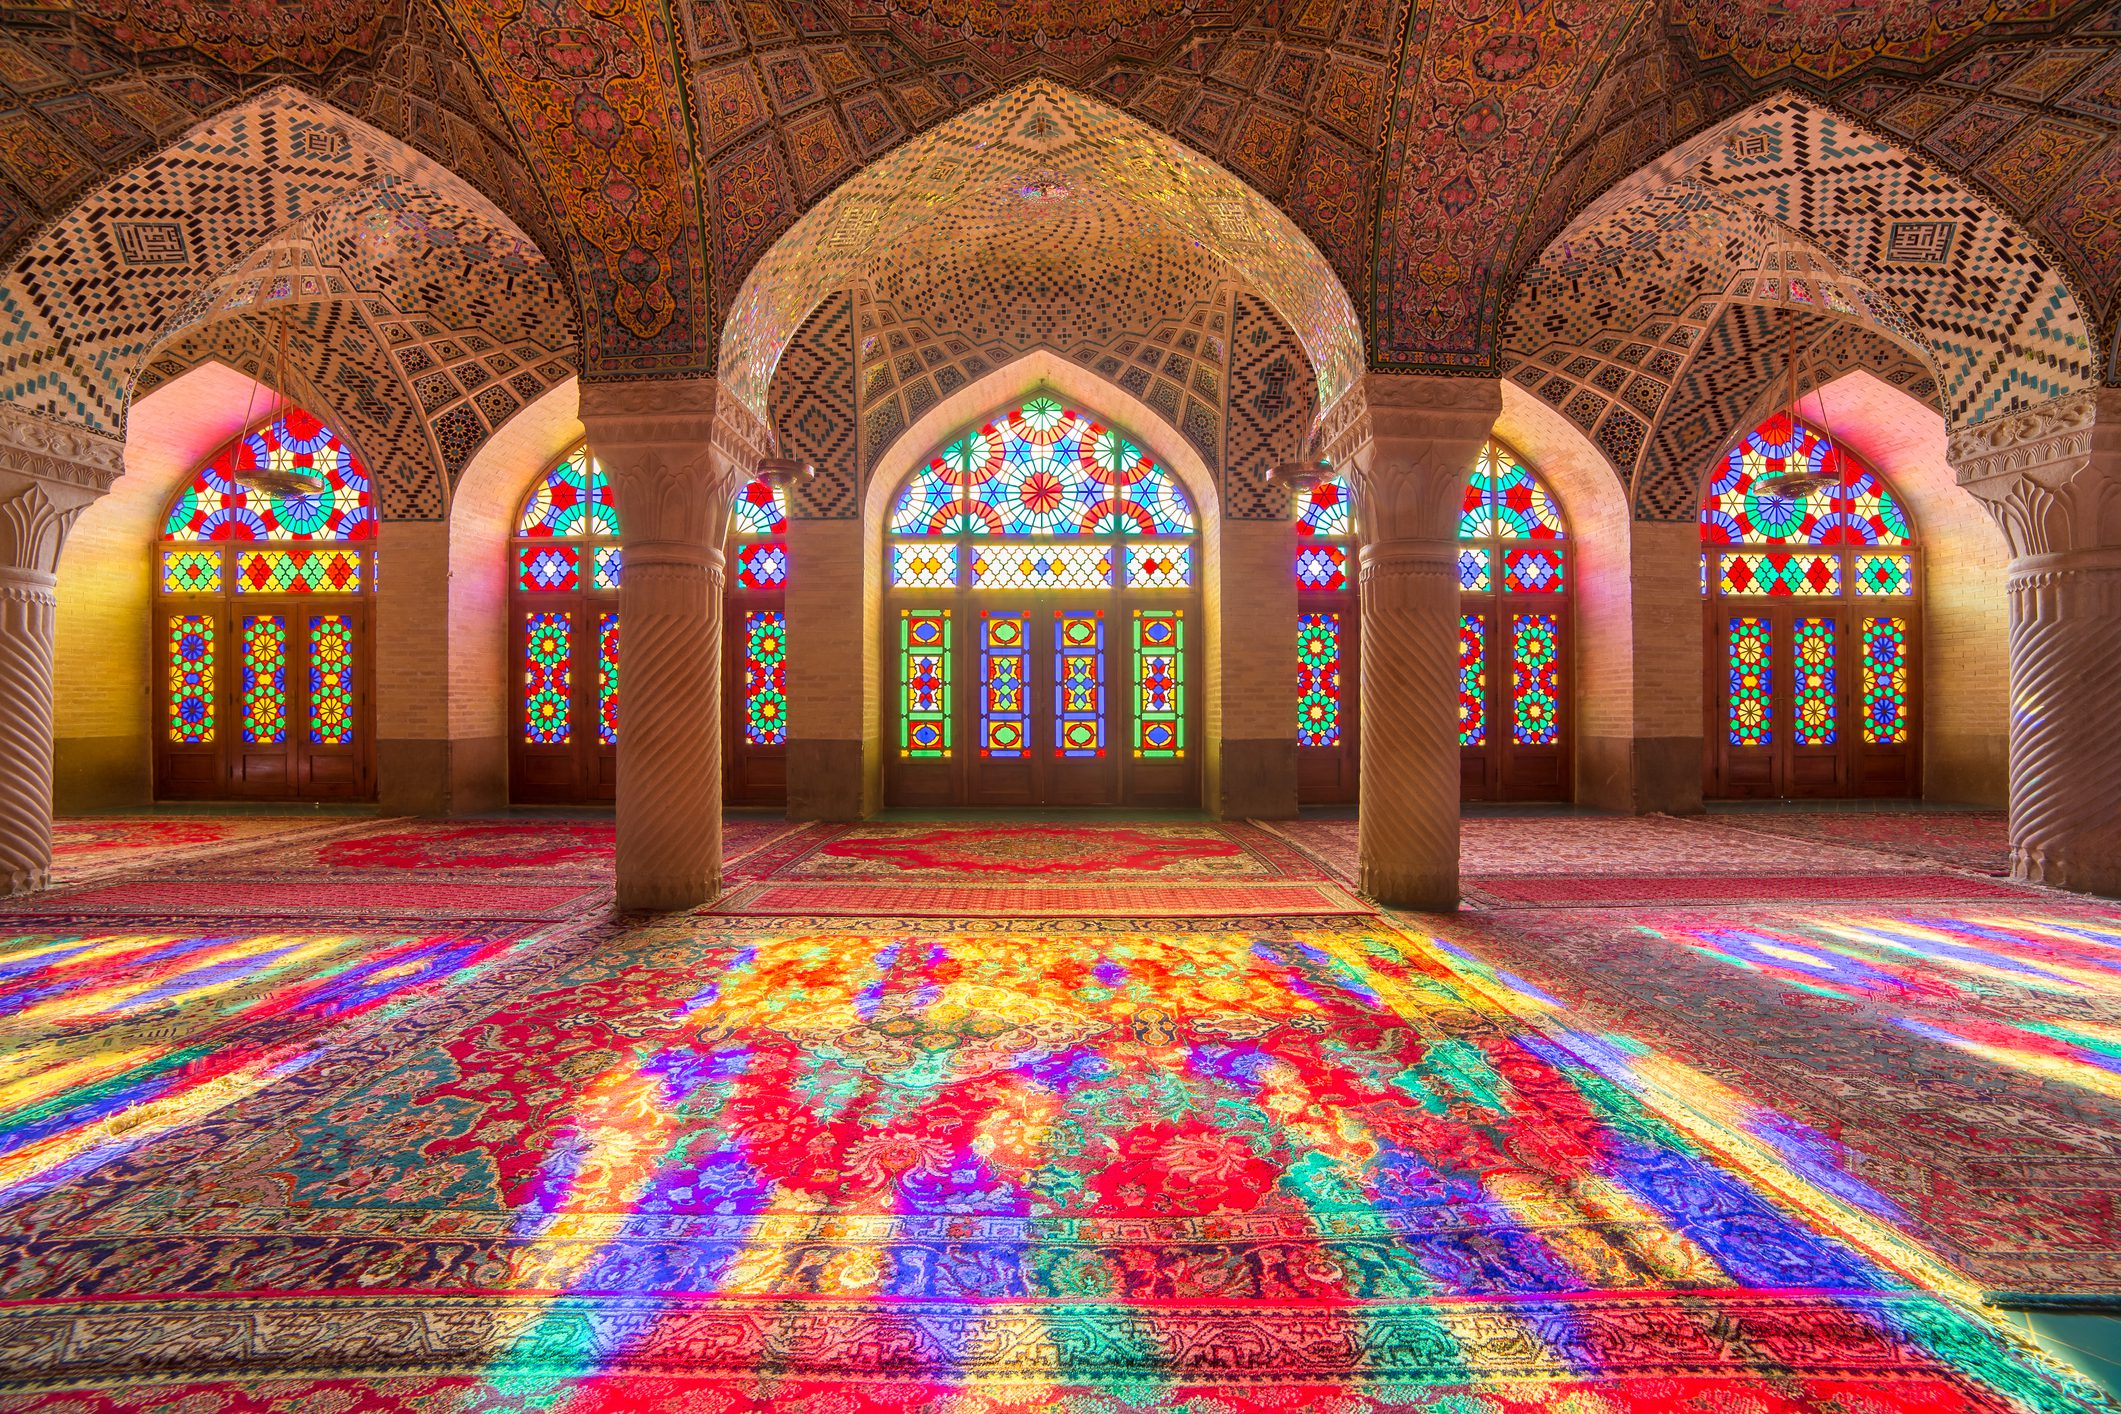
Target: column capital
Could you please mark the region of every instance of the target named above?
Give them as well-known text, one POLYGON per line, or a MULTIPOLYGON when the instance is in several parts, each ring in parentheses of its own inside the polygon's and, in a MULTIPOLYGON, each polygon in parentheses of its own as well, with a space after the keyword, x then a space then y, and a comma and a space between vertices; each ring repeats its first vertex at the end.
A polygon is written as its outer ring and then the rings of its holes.
POLYGON ((10 407, 0 406, 0 569, 52 576, 67 532, 83 508, 108 491, 123 469, 123 443, 110 437, 37 419, 10 407))
POLYGON ((1959 484, 1979 499, 2004 531, 2015 557, 2021 559, 2086 551, 2121 543, 2121 519, 2106 508, 2114 490, 2121 487, 2121 389, 2099 388, 2076 393, 1961 428, 1949 436, 1947 452, 1959 484))
POLYGON ((583 383, 579 413, 592 451, 611 477, 630 547, 667 543, 720 548, 733 495, 755 469, 766 448, 765 428, 712 377, 583 383))
POLYGON ((1321 446, 1336 466, 1345 469, 1354 487, 1360 537, 1368 545, 1404 540, 1447 540, 1453 538, 1465 478, 1501 411, 1500 382, 1493 378, 1456 378, 1432 375, 1369 373, 1360 378, 1321 419, 1321 446))

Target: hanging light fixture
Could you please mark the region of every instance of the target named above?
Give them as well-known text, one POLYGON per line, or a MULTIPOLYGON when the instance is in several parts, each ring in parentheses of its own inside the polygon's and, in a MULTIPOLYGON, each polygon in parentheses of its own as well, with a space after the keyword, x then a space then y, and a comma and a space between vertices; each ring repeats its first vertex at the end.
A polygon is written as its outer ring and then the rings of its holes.
POLYGON ((794 458, 780 457, 767 457, 760 460, 756 473, 757 477, 784 494, 814 478, 816 471, 814 464, 794 458))
MULTIPOLYGON (((1790 280, 1790 247, 1786 233, 1780 261, 1781 290, 1788 344, 1785 371, 1787 385, 1785 402, 1792 447, 1796 446, 1801 398, 1799 368, 1797 315, 1790 280)), ((1823 455, 1819 468, 1793 465, 1786 460, 1783 470, 1759 478, 1753 485, 1758 494, 1799 503, 1838 483, 1838 474, 1828 469, 1823 455)), ((1832 451, 1834 445, 1829 434, 1825 445, 1832 451)), ((1824 397, 1821 393, 1821 414, 1824 421, 1824 397)))
POLYGON ((1286 486, 1299 498, 1307 496, 1319 485, 1332 478, 1331 467, 1322 459, 1298 459, 1276 463, 1269 470, 1269 481, 1286 486))
MULTIPOLYGON (((296 498, 320 495, 329 490, 329 483, 323 475, 312 468, 260 464, 244 471, 238 478, 240 482, 274 497, 296 498)), ((253 380, 252 406, 259 386, 266 388, 268 395, 268 423, 277 423, 288 409, 289 401, 282 390, 286 383, 287 357, 287 322, 281 311, 273 310, 264 314, 277 330, 277 353, 270 370, 272 377, 270 383, 261 378, 253 380)), ((245 427, 254 426, 247 409, 245 427)))

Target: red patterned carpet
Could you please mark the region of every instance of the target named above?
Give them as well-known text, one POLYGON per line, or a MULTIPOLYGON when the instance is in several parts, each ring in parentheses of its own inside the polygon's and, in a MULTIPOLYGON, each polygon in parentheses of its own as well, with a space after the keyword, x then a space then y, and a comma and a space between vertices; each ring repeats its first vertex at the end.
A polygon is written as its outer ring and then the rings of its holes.
MULTIPOLYGON (((1039 864, 1072 855, 1065 886, 1141 891, 1139 915, 786 915, 742 911, 611 921, 602 888, 583 889, 550 920, 497 917, 449 928, 355 926, 384 888, 570 889, 601 876, 600 843, 577 822, 391 823, 339 840, 293 844, 312 889, 306 920, 16 913, 0 931, 0 1406, 49 1414, 95 1411, 915 1411, 1412 1411, 2065 1411, 2099 1407, 2095 1394, 1990 1323, 1955 1276, 1901 1236, 1939 1220, 1794 1115, 1830 1077, 1848 1123, 1912 1126, 1941 1166, 1954 1114, 1995 1162, 1980 1243, 2065 1205, 2041 1180, 2097 1181, 2104 1157, 2065 1139, 2115 1127, 2099 1091, 2112 922, 1903 921, 1882 940, 1810 914, 1778 933, 1704 909, 1656 919, 1627 966, 1619 912, 1511 910, 1398 922, 1360 911, 1187 916, 1167 905, 1188 889, 1333 888, 1295 853, 1253 848, 1240 831, 1124 826, 1007 844, 1008 825, 803 830, 816 847, 764 856, 746 889, 1058 888, 1039 864), (1742 1052, 1718 1056, 1704 1017, 1726 996, 1779 1059, 1773 1085, 1741 1091, 1742 1052), (1533 979, 1545 956, 1586 958, 1579 1004, 1533 979), (1679 1017, 1663 1044, 1642 1014, 1610 1012, 1604 986, 1679 1017), (2086 1095, 2071 1115, 2032 1095, 2052 1083, 2086 1095)), ((199 865, 180 882, 232 895, 285 882, 270 852, 199 865)), ((85 892, 166 885, 158 870, 85 892)))

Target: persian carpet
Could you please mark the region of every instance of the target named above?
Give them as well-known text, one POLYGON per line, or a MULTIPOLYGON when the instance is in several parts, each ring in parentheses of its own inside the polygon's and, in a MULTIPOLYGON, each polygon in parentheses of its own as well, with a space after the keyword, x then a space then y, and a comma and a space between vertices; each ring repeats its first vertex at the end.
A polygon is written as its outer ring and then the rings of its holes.
POLYGON ((1105 882, 1195 882, 1239 879, 1320 878, 1319 864, 1280 836, 1245 821, 1210 821, 1113 825, 981 821, 968 823, 827 825, 792 835, 754 854, 734 876, 743 878, 820 879, 847 882, 961 882, 969 878, 1038 882, 1093 878, 1105 882))
POLYGON ((1715 823, 1731 828, 1838 846, 1853 846, 1876 852, 1904 856, 1931 864, 1968 869, 1996 876, 2010 873, 2007 814, 2002 811, 1901 810, 1879 811, 1816 811, 1782 810, 1760 813, 1749 809, 1717 813, 1715 823))
POLYGON ((1904 872, 1776 874, 1636 874, 1468 875, 1462 889, 1465 899, 1493 907, 1563 907, 1608 908, 1620 905, 1799 903, 1831 901, 1935 901, 2024 899, 2032 895, 2028 889, 1957 873, 1910 871, 1904 872))
POLYGON ((892 914, 928 918, 959 918, 971 916, 1164 918, 1369 912, 1367 904, 1331 883, 1236 881, 1174 884, 1018 883, 999 885, 882 882, 854 884, 803 881, 755 884, 734 889, 706 911, 731 914, 840 915, 892 914))
POLYGON ((1744 908, 1492 913, 1454 918, 1439 928, 1459 968, 1520 1009, 1544 1010, 1591 1054, 1607 1056, 1624 1082, 1654 1085, 1692 1105, 1850 1207, 1897 1228, 1990 1292, 2121 1296, 2121 945, 2121 912, 2056 895, 2028 895, 2012 902, 1787 909, 1744 908))
POLYGON ((154 864, 162 865, 245 851, 298 838, 324 838, 372 827, 373 820, 313 815, 294 816, 89 816, 61 818, 52 822, 54 875, 64 883, 154 864))
POLYGON ((1855 1247, 1775 1196, 1701 1126, 1668 1117, 1432 942, 1372 916, 964 922, 688 915, 645 923, 578 921, 511 938, 58 935, 16 942, 0 975, 0 1349, 12 1408, 36 1410, 740 1410, 1266 1409, 2064 1411, 2093 1397, 1969 1308, 1915 1282, 1893 1252, 1855 1247))

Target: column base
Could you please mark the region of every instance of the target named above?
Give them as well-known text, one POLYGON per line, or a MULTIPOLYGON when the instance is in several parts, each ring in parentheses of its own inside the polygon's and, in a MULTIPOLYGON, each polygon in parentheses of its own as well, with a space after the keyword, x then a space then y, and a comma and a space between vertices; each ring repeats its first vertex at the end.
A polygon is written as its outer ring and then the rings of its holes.
POLYGON ((2015 845, 2011 850, 2012 878, 2016 881, 2112 898, 2121 898, 2121 853, 2091 860, 2070 859, 2058 856, 2051 852, 2015 845))
POLYGON ((686 911, 711 901, 721 893, 719 876, 712 875, 683 879, 621 879, 617 893, 617 906, 620 910, 666 913, 686 911))
POLYGON ((1409 911, 1443 913, 1454 912, 1460 907, 1460 885, 1455 869, 1448 874, 1395 870, 1365 862, 1360 865, 1358 887, 1361 893, 1385 906, 1409 911))
POLYGON ((46 869, 25 871, 12 871, 0 877, 0 898, 41 891, 50 885, 50 871, 46 869))

